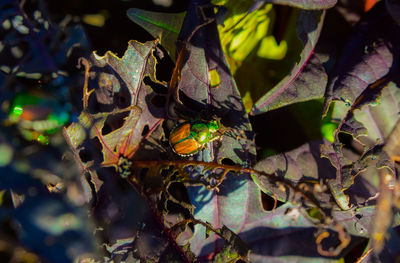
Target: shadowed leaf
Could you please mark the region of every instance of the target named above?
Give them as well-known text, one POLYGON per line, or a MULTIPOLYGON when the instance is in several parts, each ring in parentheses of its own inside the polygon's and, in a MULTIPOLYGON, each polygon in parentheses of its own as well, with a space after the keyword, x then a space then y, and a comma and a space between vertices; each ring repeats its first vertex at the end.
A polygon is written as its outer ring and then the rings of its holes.
POLYGON ((386 0, 385 3, 386 1, 387 10, 388 12, 397 23, 398 24, 400 25, 400 7, 399 3, 395 0, 386 0))
POLYGON ((184 19, 185 13, 164 13, 147 11, 134 8, 130 8, 127 12, 128 17, 134 22, 140 25, 146 30, 155 38, 160 39, 160 44, 165 47, 169 54, 172 59, 175 60, 175 53, 176 47, 175 45, 184 19))

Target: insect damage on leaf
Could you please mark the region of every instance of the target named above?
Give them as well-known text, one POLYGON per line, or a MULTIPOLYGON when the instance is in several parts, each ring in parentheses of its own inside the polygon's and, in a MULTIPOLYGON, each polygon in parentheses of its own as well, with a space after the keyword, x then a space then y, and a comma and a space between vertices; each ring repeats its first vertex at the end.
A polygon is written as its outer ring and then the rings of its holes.
MULTIPOLYGON (((146 125, 150 125, 153 130, 159 125, 162 115, 160 109, 157 117, 149 111, 149 106, 146 102, 145 97, 153 93, 153 90, 142 81, 145 75, 155 79, 155 66, 156 60, 153 55, 158 41, 149 42, 142 44, 131 40, 123 57, 119 58, 110 52, 101 57, 94 53, 91 59, 90 66, 88 61, 85 66, 87 79, 91 70, 91 77, 97 79, 102 93, 102 87, 108 87, 113 97, 113 101, 117 98, 126 98, 119 103, 125 108, 119 108, 118 105, 111 105, 111 112, 108 106, 101 112, 90 114, 90 95, 95 92, 97 100, 102 98, 101 93, 97 93, 99 89, 93 88, 89 90, 88 85, 88 78, 85 83, 83 103, 84 107, 84 111, 79 118, 81 122, 86 119, 84 126, 90 129, 89 136, 91 138, 97 137, 102 146, 103 161, 101 165, 117 165, 120 155, 131 158, 137 150, 143 138, 142 131, 146 125), (131 98, 125 103, 127 95, 131 98), (110 83, 105 86, 104 83, 110 83)), ((76 134, 69 134, 73 127, 81 125, 80 123, 74 123, 66 130, 70 138, 79 136, 76 134)), ((72 140, 71 145, 77 145, 72 140)))

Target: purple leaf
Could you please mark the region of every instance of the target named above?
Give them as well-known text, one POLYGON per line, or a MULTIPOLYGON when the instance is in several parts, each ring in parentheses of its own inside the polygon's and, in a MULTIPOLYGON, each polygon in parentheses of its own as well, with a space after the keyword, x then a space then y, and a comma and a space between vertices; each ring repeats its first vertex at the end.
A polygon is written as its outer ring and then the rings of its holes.
POLYGON ((337 0, 255 0, 255 2, 264 2, 283 5, 286 5, 302 9, 307 9, 311 10, 316 9, 327 9, 333 7, 337 2, 337 0))
MULTIPOLYGON (((184 42, 183 52, 187 52, 187 57, 181 71, 181 79, 178 86, 183 95, 180 96, 185 107, 199 114, 207 112, 220 118, 224 126, 234 129, 232 135, 224 135, 219 147, 216 142, 210 146, 209 150, 205 149, 196 157, 205 161, 217 163, 232 162, 238 165, 250 165, 254 162, 255 152, 250 124, 238 91, 229 69, 219 42, 218 33, 215 22, 204 25, 195 32, 196 27, 203 24, 202 17, 198 17, 198 8, 204 8, 203 13, 208 14, 210 10, 203 6, 205 2, 199 1, 193 1, 189 8, 181 33, 180 37, 184 42), (212 86, 211 72, 217 73, 219 81, 216 86, 212 86), (194 32, 190 43, 186 42, 188 38, 194 32), (243 138, 236 138, 236 134, 243 138)), ((260 193, 255 186, 249 179, 247 175, 236 176, 229 172, 228 177, 220 186, 219 195, 202 187, 189 187, 189 194, 193 203, 196 208, 194 216, 205 222, 209 222, 215 229, 224 226, 237 233, 244 229, 247 219, 242 215, 257 216, 246 206, 252 206, 261 213, 260 199, 253 201, 251 195, 255 194, 259 197, 260 193), (250 186, 255 192, 249 191, 250 186)), ((191 241, 191 249, 195 254, 204 256, 214 252, 216 238, 213 233, 205 240, 204 226, 196 225, 195 233, 191 241), (211 244, 210 248, 203 249, 206 244, 211 244)))
POLYGON ((336 71, 329 85, 325 106, 328 107, 331 102, 335 101, 335 106, 332 118, 341 122, 335 134, 335 141, 330 150, 325 147, 324 154, 337 169, 337 178, 328 183, 339 205, 344 209, 349 209, 349 203, 360 203, 364 197, 364 201, 374 196, 377 190, 376 182, 377 168, 387 165, 387 161, 382 157, 380 144, 384 143, 398 120, 399 99, 398 88, 395 83, 397 81, 398 67, 394 58, 398 52, 400 29, 386 12, 383 3, 378 3, 365 17, 356 28, 345 49, 336 71), (351 151, 342 145, 338 138, 339 133, 348 133, 355 139, 352 144, 358 154, 350 156, 351 151), (354 180, 356 176, 360 177, 356 184, 354 180), (380 163, 375 162, 375 158, 379 159, 380 163))
MULTIPOLYGON (((230 176, 225 179, 218 193, 208 191, 203 188, 191 189, 191 197, 193 204, 196 208, 195 213, 195 217, 209 222, 215 227, 220 227, 224 225, 240 236, 251 248, 251 257, 261 257, 265 259, 265 249, 274 244, 276 234, 283 240, 287 238, 287 247, 295 246, 295 242, 288 241, 293 237, 283 235, 289 231, 288 227, 312 227, 312 223, 309 221, 300 213, 298 218, 292 220, 289 215, 285 215, 286 210, 289 209, 290 205, 285 205, 272 212, 263 211, 260 197, 261 195, 256 185, 245 176, 230 176), (255 233, 265 233, 260 236, 255 233)), ((212 254, 222 248, 222 242, 218 241, 213 233, 205 240, 205 231, 204 227, 196 225, 195 234, 191 240, 191 247, 193 252, 198 255, 203 257, 207 255, 212 254)), ((270 254, 274 250, 268 250, 270 254)), ((277 252, 280 256, 284 255, 277 252)), ((315 246, 312 250, 315 252, 315 246)))
MULTIPOLYGON (((143 131, 150 133, 156 129, 162 120, 164 113, 164 108, 153 104, 152 98, 156 95, 151 87, 145 84, 143 80, 146 76, 155 82, 155 66, 156 60, 152 53, 156 50, 157 41, 149 42, 144 44, 134 41, 130 41, 128 48, 123 57, 119 58, 110 52, 101 57, 94 53, 92 57, 93 66, 91 68, 93 76, 97 82, 98 88, 93 89, 96 96, 97 102, 110 112, 102 112, 94 114, 83 112, 80 117, 80 123, 74 123, 66 130, 71 145, 77 146, 83 143, 84 130, 80 127, 91 128, 91 138, 98 138, 103 147, 103 165, 115 165, 118 161, 120 155, 130 158, 136 152, 143 137, 149 134, 143 134, 143 131), (111 131, 105 131, 106 127, 106 123, 111 131)), ((84 97, 84 101, 89 99, 84 97)))
MULTIPOLYGON (((325 104, 325 109, 327 109, 332 101, 336 101, 343 105, 348 109, 368 86, 389 74, 393 75, 397 69, 397 65, 394 60, 394 55, 399 52, 398 47, 399 39, 398 34, 400 30, 399 26, 395 24, 384 8, 383 3, 379 3, 376 7, 371 10, 359 24, 355 29, 355 32, 349 40, 344 50, 341 61, 338 63, 336 72, 330 82, 327 91, 327 98, 325 104)), ((338 117, 344 118, 344 114, 338 117)))
POLYGON ((182 95, 183 107, 178 105, 175 110, 179 111, 182 107, 185 111, 191 112, 191 119, 204 116, 208 120, 215 116, 221 119, 221 123, 232 130, 232 132, 227 132, 222 138, 221 143, 215 142, 210 145, 209 150, 205 149, 197 156, 199 160, 210 162, 220 163, 224 160, 228 162, 232 162, 239 165, 251 165, 255 157, 255 151, 251 126, 235 82, 232 76, 220 44, 216 23, 208 18, 198 17, 199 9, 205 14, 211 15, 209 8, 201 1, 194 1, 190 6, 181 33, 180 38, 184 44, 180 52, 184 52, 185 60, 181 70, 181 78, 178 84, 178 88, 182 95), (217 74, 218 83, 212 83, 217 74), (192 34, 194 35, 188 43, 188 37, 192 34), (206 24, 209 21, 213 22, 206 24))
MULTIPOLYGON (((318 183, 322 180, 327 180, 335 177, 335 171, 328 161, 320 157, 320 145, 329 145, 329 142, 320 140, 309 143, 303 145, 298 148, 288 152, 272 156, 258 162, 254 168, 257 170, 265 172, 269 174, 275 174, 294 184, 297 184, 301 182, 311 182, 318 183)), ((268 178, 263 176, 253 175, 253 179, 262 191, 272 196, 275 194, 276 198, 281 201, 290 201, 287 199, 295 193, 287 193, 285 189, 283 192, 275 182, 271 182, 268 178)), ((323 202, 327 203, 331 199, 325 192, 320 197, 323 202)))
POLYGON ((400 24, 400 5, 398 1, 394 0, 387 0, 385 1, 388 13, 392 16, 393 20, 395 20, 399 26, 400 24))
POLYGON ((175 60, 175 50, 176 42, 178 38, 179 32, 182 25, 185 13, 169 13, 153 12, 139 9, 135 8, 130 8, 127 12, 128 17, 134 22, 140 25, 146 30, 155 38, 160 40, 160 44, 167 50, 171 58, 175 60))
POLYGON ((314 54, 314 49, 320 33, 324 19, 325 13, 321 11, 301 11, 298 18, 297 33, 304 46, 300 56, 300 60, 293 68, 290 74, 280 81, 273 89, 269 91, 255 103, 251 112, 252 115, 260 114, 265 112, 294 103, 323 97, 327 80, 327 75, 318 55, 314 54))
POLYGON ((110 133, 104 136, 105 141, 109 148, 113 149, 117 145, 121 154, 127 157, 132 157, 136 151, 143 137, 149 135, 143 132, 147 126, 147 131, 151 133, 160 123, 164 114, 163 107, 158 106, 153 103, 153 99, 156 95, 151 86, 144 83, 143 79, 148 76, 152 81, 156 82, 155 71, 155 66, 156 60, 153 54, 156 50, 157 41, 148 42, 144 44, 134 41, 130 41, 128 48, 124 55, 121 59, 108 52, 104 57, 92 56, 93 61, 98 68, 95 70, 103 70, 109 77, 109 81, 113 81, 113 88, 120 87, 120 90, 114 90, 116 98, 124 96, 124 92, 123 88, 127 88, 130 95, 130 101, 124 105, 129 106, 135 106, 140 108, 140 112, 131 113, 141 117, 131 116, 132 118, 127 119, 126 123, 133 118, 138 120, 133 123, 110 133))
MULTIPOLYGON (((336 200, 337 204, 344 210, 333 210, 333 217, 336 221, 343 225, 350 234, 364 237, 369 236, 372 225, 374 213, 374 206, 350 209, 349 202, 349 198, 346 194, 355 199, 362 194, 361 189, 368 192, 360 199, 359 203, 376 194, 376 188, 370 189, 364 189, 370 184, 364 181, 356 180, 356 186, 345 194, 343 190, 351 186, 353 183, 354 176, 350 176, 352 171, 356 171, 357 167, 352 161, 347 159, 343 155, 341 160, 330 143, 326 141, 317 141, 309 143, 289 152, 269 157, 259 162, 255 167, 256 170, 267 172, 269 174, 275 174, 296 185, 306 182, 314 182, 314 186, 321 182, 328 185, 330 191, 313 192, 315 196, 321 205, 328 208, 332 206, 332 200, 336 200), (342 183, 337 183, 334 179, 337 175, 339 179, 347 174, 350 181, 345 187, 342 183), (324 157, 329 157, 331 164, 324 157), (347 161, 347 166, 341 167, 347 161)), ((281 190, 276 182, 261 176, 253 175, 254 180, 262 191, 284 202, 289 200, 296 194, 281 190)), ((367 159, 374 153, 372 151, 370 155, 366 155, 357 162, 360 166, 371 166, 371 162, 367 159)), ((383 157, 373 158, 376 160, 383 160, 383 157)), ((375 166, 380 166, 383 164, 378 164, 375 166)))
MULTIPOLYGON (((348 232, 352 235, 364 237, 371 237, 372 231, 372 227, 374 223, 375 217, 374 218, 375 212, 375 206, 371 205, 371 206, 360 207, 351 209, 346 211, 340 210, 334 210, 333 215, 336 220, 345 227, 348 232)), ((397 217, 393 222, 394 225, 398 225, 400 222, 397 217)))
MULTIPOLYGON (((157 217, 152 214, 151 202, 144 197, 140 189, 132 188, 129 184, 117 175, 126 177, 132 173, 129 161, 136 152, 143 138, 149 135, 157 128, 164 116, 164 105, 158 106, 153 104, 153 98, 158 95, 151 86, 157 81, 155 77, 156 61, 155 52, 162 52, 157 49, 157 41, 147 42, 143 44, 135 41, 130 41, 127 50, 121 59, 110 52, 101 57, 94 53, 91 58, 92 66, 86 59, 85 68, 92 78, 89 92, 84 86, 84 109, 79 118, 79 122, 71 124, 66 130, 66 137, 79 159, 79 151, 90 149, 98 154, 100 150, 96 146, 102 146, 101 162, 96 163, 94 158, 83 164, 83 169, 90 169, 91 180, 95 186, 94 193, 95 200, 94 216, 103 230, 102 234, 107 237, 106 242, 113 254, 125 254, 128 248, 136 251, 137 257, 158 260, 164 256, 177 251, 169 246, 173 242, 166 236, 164 226, 157 217), (100 166, 116 166, 119 170, 109 169, 102 169, 94 170, 100 166), (158 254, 149 252, 154 248, 149 248, 148 243, 158 247, 158 254), (98 139, 99 145, 97 145, 92 138, 98 139), (131 213, 131 208, 135 206, 135 213, 131 213), (145 228, 138 227, 144 222, 145 228), (130 238, 131 242, 123 242, 130 238), (149 85, 145 83, 148 77, 149 85)), ((141 154, 138 158, 145 158, 145 154, 141 154)))

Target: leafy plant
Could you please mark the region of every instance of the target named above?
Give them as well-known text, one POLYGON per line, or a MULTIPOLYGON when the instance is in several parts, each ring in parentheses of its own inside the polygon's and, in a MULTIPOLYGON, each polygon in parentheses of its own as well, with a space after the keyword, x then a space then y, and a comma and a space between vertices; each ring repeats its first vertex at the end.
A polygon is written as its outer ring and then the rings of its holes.
POLYGON ((216 1, 196 0, 174 5, 165 13, 155 5, 133 7, 122 1, 113 7, 104 2, 73 17, 43 1, 7 1, 0 3, 0 63, 2 90, 2 130, 0 134, 0 258, 12 262, 303 262, 346 262, 364 260, 382 262, 398 260, 397 227, 399 220, 398 142, 399 130, 398 54, 400 45, 399 6, 395 1, 362 1, 355 3, 344 1, 216 1), (117 42, 125 51, 92 51, 104 44, 95 40, 94 27, 103 28, 111 40, 107 50, 117 42), (142 35, 128 35, 129 27, 121 24, 110 30, 109 25, 121 18, 121 12, 147 32, 128 20, 122 20, 142 35), (190 157, 179 148, 171 148, 179 143, 184 147, 195 147, 190 157), (171 135, 182 139, 178 142, 170 142, 171 135), (132 40, 122 40, 122 35, 132 40))

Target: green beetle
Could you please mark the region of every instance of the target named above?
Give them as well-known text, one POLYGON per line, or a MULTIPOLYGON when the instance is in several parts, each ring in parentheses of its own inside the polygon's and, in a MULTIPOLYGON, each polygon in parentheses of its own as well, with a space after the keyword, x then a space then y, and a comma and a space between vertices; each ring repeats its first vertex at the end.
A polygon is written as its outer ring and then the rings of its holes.
POLYGON ((182 123, 175 127, 172 131, 169 138, 169 143, 174 152, 180 156, 185 157, 191 156, 197 153, 206 146, 206 144, 220 138, 226 131, 231 130, 230 128, 223 127, 219 120, 214 120, 207 122, 198 120, 194 121, 190 121, 182 123))

